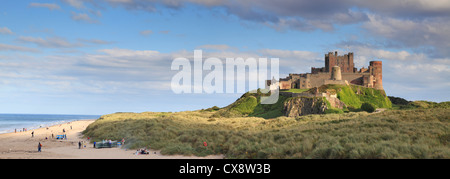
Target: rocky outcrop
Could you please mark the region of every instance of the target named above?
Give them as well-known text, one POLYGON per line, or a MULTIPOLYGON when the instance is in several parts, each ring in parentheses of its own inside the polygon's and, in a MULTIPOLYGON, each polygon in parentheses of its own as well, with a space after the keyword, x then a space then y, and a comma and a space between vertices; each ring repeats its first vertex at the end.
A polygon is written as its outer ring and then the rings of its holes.
POLYGON ((331 107, 334 108, 342 109, 347 106, 346 105, 346 104, 338 99, 336 96, 337 95, 326 95, 326 98, 328 102, 329 102, 331 107))
POLYGON ((291 117, 312 114, 323 114, 327 108, 327 104, 326 103, 323 99, 322 97, 293 97, 291 98, 290 98, 285 101, 283 111, 286 116, 291 117))

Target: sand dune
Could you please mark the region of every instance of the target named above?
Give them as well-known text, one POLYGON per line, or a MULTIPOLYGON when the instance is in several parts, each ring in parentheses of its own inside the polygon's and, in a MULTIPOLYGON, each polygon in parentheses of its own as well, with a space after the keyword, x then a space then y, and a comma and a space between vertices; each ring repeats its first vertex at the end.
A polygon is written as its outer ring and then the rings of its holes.
POLYGON ((30 130, 26 132, 9 133, 5 134, 0 134, 0 159, 222 159, 223 155, 215 155, 204 157, 173 155, 161 155, 159 151, 155 150, 150 150, 150 155, 134 155, 135 150, 128 150, 117 148, 95 149, 92 144, 88 143, 87 139, 81 137, 81 132, 91 123, 96 120, 81 120, 53 126, 46 128, 41 128, 34 130, 30 130), (56 135, 66 134, 68 140, 57 140, 51 138, 52 134, 56 137, 56 135), (82 141, 87 145, 81 149, 78 148, 78 141, 82 141), (42 152, 38 152, 38 145, 39 141, 42 145, 42 152), (34 138, 30 133, 34 131, 34 138), (65 134, 63 131, 64 128, 65 134))

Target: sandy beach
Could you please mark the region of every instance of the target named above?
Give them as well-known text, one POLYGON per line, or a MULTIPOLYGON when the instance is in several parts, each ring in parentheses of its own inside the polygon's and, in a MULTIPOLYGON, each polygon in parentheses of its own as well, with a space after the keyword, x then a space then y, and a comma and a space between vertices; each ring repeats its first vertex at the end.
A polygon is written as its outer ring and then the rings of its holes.
POLYGON ((90 144, 86 138, 82 138, 81 132, 90 124, 96 120, 80 120, 53 126, 41 128, 24 132, 0 134, 0 159, 223 159, 223 155, 213 155, 204 157, 173 155, 161 155, 159 151, 150 149, 150 155, 134 155, 136 150, 129 150, 118 148, 111 148, 95 149, 92 144, 90 144), (66 133, 67 139, 61 140, 55 139, 57 135, 61 135, 66 133), (78 145, 78 141, 83 141, 86 146, 79 150, 78 145), (39 141, 42 145, 41 152, 38 152, 38 147, 39 141), (34 136, 31 134, 34 130, 34 136), (52 133, 54 137, 52 140, 52 133))

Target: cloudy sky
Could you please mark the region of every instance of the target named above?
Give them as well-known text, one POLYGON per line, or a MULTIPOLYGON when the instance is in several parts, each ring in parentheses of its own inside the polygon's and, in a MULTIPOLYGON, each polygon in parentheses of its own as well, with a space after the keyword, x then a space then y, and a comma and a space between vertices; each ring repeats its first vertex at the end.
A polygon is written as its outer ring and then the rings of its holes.
POLYGON ((170 87, 171 78, 176 72, 170 70, 172 60, 179 57, 192 58, 194 49, 202 49, 204 57, 232 58, 241 57, 274 57, 280 59, 280 75, 309 72, 311 66, 320 67, 324 66, 324 54, 330 51, 337 51, 341 54, 351 51, 355 53, 355 64, 358 68, 367 67, 370 60, 383 60, 383 85, 388 95, 414 100, 449 101, 450 77, 450 1, 446 0, 382 0, 376 1, 344 0, 340 1, 330 0, 248 0, 244 1, 232 0, 56 0, 52 1, 22 0, 18 1, 2 1, 0 7, 0 101, 0 113, 105 114, 122 111, 140 112, 147 111, 176 111, 202 109, 216 105, 222 107, 234 101, 241 94, 174 94, 170 87))

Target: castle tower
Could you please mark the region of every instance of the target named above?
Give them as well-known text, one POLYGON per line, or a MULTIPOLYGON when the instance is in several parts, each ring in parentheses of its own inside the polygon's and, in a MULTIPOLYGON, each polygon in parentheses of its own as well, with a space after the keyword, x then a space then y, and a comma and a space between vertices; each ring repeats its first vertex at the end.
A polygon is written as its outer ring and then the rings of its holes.
POLYGON ((374 81, 374 77, 375 76, 371 75, 369 77, 368 83, 366 87, 373 88, 373 83, 375 80, 374 81))
POLYGON ((336 62, 336 58, 335 54, 337 55, 337 51, 334 55, 332 52, 328 52, 328 54, 325 54, 325 72, 331 72, 331 69, 332 67, 337 65, 336 62))
POLYGON ((342 80, 341 71, 340 67, 338 66, 334 66, 332 67, 331 80, 342 80))
POLYGON ((354 66, 354 57, 353 52, 349 52, 348 55, 348 70, 345 72, 349 72, 353 73, 357 71, 356 70, 354 66))
POLYGON ((382 80, 382 62, 380 61, 370 61, 370 70, 371 76, 372 74, 374 79, 373 82, 373 88, 378 89, 383 89, 382 80))
POLYGON ((354 65, 354 59, 353 61, 354 56, 352 52, 350 52, 341 56, 339 56, 337 51, 333 52, 335 53, 329 52, 327 53, 329 54, 325 54, 325 65, 324 72, 331 72, 333 67, 335 66, 339 66, 342 73, 353 73, 355 72, 354 65))

